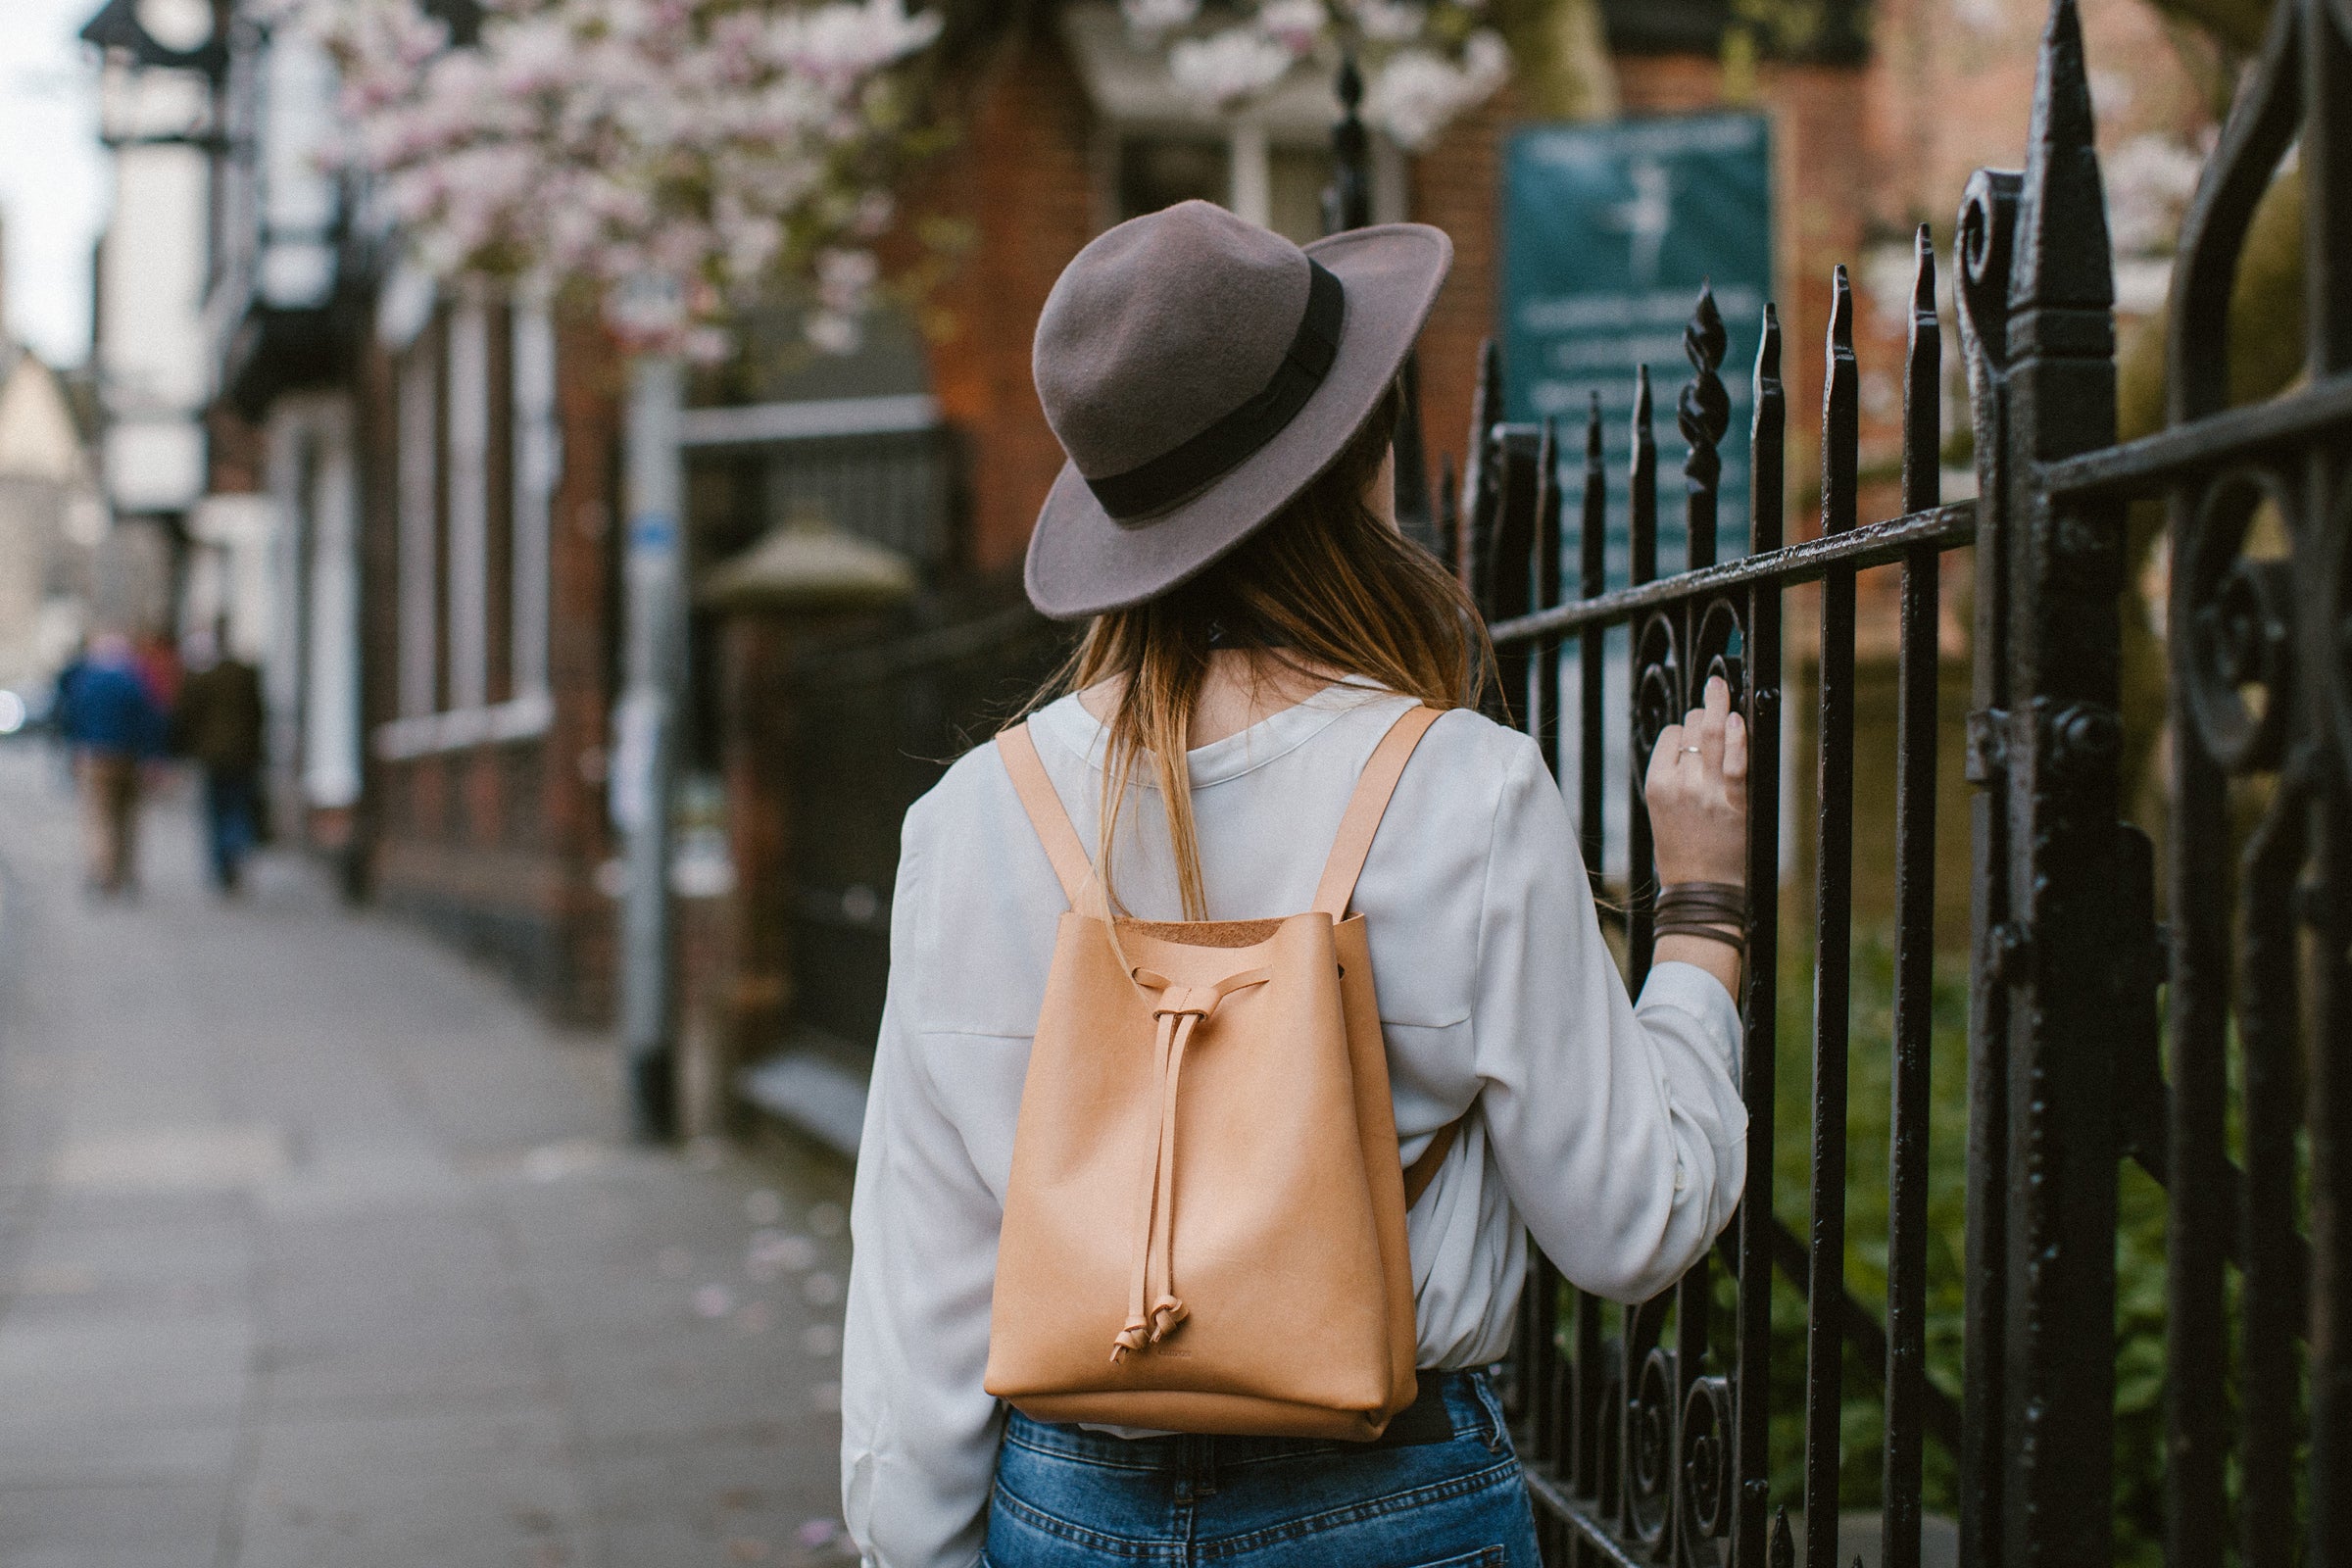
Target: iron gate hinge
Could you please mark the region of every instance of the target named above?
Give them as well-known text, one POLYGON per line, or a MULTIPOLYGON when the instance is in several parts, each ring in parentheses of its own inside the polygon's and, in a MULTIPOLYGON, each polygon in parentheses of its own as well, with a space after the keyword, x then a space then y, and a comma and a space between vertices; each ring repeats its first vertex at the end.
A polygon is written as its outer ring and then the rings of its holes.
POLYGON ((2029 927, 2022 921, 2011 920, 1998 923, 1989 931, 1989 950, 1985 956, 1992 979, 2001 984, 2017 983, 2025 977, 2032 942, 2029 927))
POLYGON ((1998 707, 1970 711, 1966 716, 1965 774, 1967 782, 1978 787, 1989 787, 2006 768, 2008 711, 1998 707))

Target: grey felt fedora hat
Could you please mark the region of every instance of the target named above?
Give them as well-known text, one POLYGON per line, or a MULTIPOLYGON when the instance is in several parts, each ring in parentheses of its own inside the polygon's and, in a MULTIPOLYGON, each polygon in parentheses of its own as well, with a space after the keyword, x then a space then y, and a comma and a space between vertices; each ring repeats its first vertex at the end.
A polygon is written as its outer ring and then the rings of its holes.
POLYGON ((1401 222, 1350 230, 1301 247, 1207 202, 1192 201, 1119 224, 1091 242, 1062 272, 1043 309, 1033 348, 1033 374, 1048 420, 1068 458, 1044 506, 1027 552, 1027 596, 1044 614, 1066 620, 1137 605, 1190 579, 1265 523, 1338 457, 1395 378, 1451 264, 1451 242, 1439 228, 1401 222))

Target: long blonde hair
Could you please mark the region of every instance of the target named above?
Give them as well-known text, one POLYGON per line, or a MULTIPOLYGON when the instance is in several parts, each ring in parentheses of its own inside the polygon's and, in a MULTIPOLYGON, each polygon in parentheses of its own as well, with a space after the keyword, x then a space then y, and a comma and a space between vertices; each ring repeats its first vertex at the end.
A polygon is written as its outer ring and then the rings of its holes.
POLYGON ((1258 649, 1274 662, 1319 682, 1335 670, 1443 709, 1475 703, 1494 676, 1494 655, 1481 618, 1457 581, 1425 550, 1402 537, 1368 507, 1364 496, 1393 440, 1397 403, 1393 391, 1328 469, 1244 543, 1197 578, 1140 606, 1095 616, 1074 651, 1029 706, 1118 677, 1118 707, 1110 721, 1102 774, 1097 868, 1108 909, 1122 911, 1112 887, 1112 846, 1118 814, 1143 758, 1149 756, 1164 802, 1185 919, 1205 919, 1206 909, 1187 760, 1190 721, 1209 668, 1212 639, 1258 649))

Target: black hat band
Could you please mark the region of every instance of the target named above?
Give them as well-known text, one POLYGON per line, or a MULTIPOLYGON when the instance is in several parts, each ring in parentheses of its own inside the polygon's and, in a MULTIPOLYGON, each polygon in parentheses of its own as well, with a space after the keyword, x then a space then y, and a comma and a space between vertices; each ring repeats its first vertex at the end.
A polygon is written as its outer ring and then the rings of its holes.
POLYGON ((1140 522, 1195 494, 1265 446, 1289 423, 1325 380, 1338 352, 1346 302, 1344 287, 1333 273, 1309 257, 1310 277, 1306 307, 1294 340, 1263 390, 1170 451, 1120 473, 1087 480, 1090 489, 1110 516, 1121 523, 1140 522))

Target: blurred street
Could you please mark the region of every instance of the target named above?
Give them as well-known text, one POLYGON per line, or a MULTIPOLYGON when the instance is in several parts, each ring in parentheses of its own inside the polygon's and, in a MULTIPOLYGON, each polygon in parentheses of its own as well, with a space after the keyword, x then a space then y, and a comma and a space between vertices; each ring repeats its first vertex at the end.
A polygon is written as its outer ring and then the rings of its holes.
POLYGON ((620 1141, 616 1061, 605 1038, 552 1032, 506 987, 407 926, 341 907, 316 865, 285 853, 262 858, 245 901, 223 905, 204 887, 185 792, 149 804, 143 895, 133 904, 96 903, 81 891, 75 819, 46 752, 0 745, 0 1560, 14 1568, 163 1568, 168 1565, 518 1566, 835 1562, 838 1302, 846 1273, 846 1175, 786 1153, 639 1151, 620 1141))

